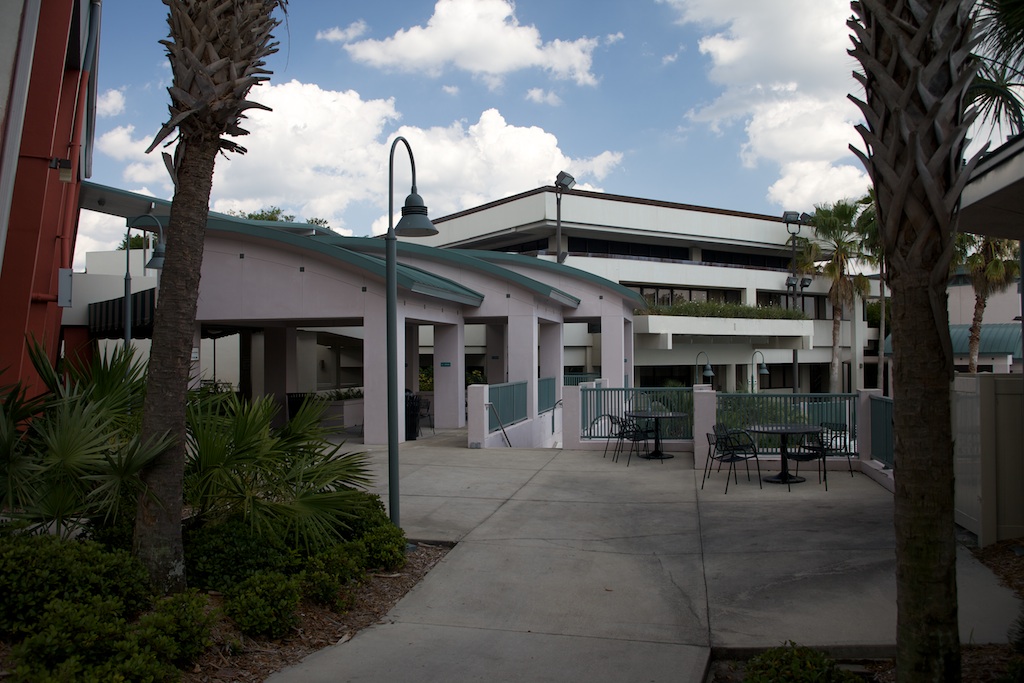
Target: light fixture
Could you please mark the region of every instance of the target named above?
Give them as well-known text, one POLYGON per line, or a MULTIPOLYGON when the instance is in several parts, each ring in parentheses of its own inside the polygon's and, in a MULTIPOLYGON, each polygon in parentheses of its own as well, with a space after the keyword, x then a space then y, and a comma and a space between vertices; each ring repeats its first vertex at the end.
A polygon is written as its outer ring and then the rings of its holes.
POLYGON ((555 239, 556 259, 556 263, 563 263, 566 255, 562 250, 561 219, 561 200, 563 191, 571 189, 576 183, 574 177, 564 171, 560 171, 557 176, 555 181, 556 193, 556 235, 555 239))
POLYGON ((804 276, 800 282, 800 286, 801 290, 805 289, 812 284, 812 278, 804 276))
POLYGON ((704 383, 710 383, 710 380, 714 377, 714 373, 710 363, 709 357, 707 353, 703 351, 699 351, 695 360, 695 379, 697 375, 699 364, 699 359, 701 355, 704 355, 706 362, 702 373, 703 379, 708 380, 704 383))
POLYGON ((786 280, 787 289, 796 287, 798 282, 797 278, 794 276, 789 276, 786 280))
MULTIPOLYGON (((770 374, 767 368, 764 358, 763 353, 757 350, 755 350, 752 355, 752 365, 756 364, 755 360, 755 356, 761 355, 761 362, 758 368, 758 375, 762 377, 767 376, 770 374)), ((755 393, 757 392, 759 383, 757 379, 752 379, 753 388, 755 393)))
POLYGON ((54 157, 50 159, 49 168, 58 170, 58 175, 60 182, 69 183, 73 181, 73 174, 71 160, 54 157))
POLYGON ((388 215, 388 230, 385 237, 386 255, 386 329, 387 385, 388 454, 389 514, 391 521, 396 527, 400 527, 399 486, 399 422, 397 346, 397 234, 409 237, 435 236, 438 232, 427 216, 427 208, 417 192, 415 162, 410 144, 404 137, 398 136, 392 143, 389 160, 388 215), (393 195, 395 150, 399 142, 403 143, 408 153, 412 177, 411 192, 406 199, 397 230, 394 225, 393 195))
POLYGON ((163 268, 164 260, 164 241, 162 225, 158 218, 153 214, 154 204, 150 203, 148 212, 127 223, 125 246, 126 254, 124 320, 124 341, 126 349, 131 341, 132 318, 131 281, 130 259, 131 253, 131 231, 133 227, 139 227, 136 223, 142 218, 149 218, 156 223, 159 235, 157 244, 154 248, 153 256, 149 262, 145 264, 144 268, 159 270, 163 268))

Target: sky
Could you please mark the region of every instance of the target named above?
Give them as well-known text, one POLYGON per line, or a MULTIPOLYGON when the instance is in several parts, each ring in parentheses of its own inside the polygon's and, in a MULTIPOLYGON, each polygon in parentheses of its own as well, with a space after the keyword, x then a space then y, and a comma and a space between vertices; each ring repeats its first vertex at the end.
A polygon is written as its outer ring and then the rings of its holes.
MULTIPOLYGON (((275 205, 302 220, 318 216, 343 235, 375 235, 387 231, 389 150, 396 135, 405 136, 414 152, 418 189, 434 218, 550 184, 562 169, 574 176, 580 189, 770 215, 789 210, 813 212, 815 205, 864 195, 870 182, 848 145, 863 145, 853 127, 861 117, 847 95, 861 93, 851 74, 857 66, 849 54, 849 0, 383 0, 376 2, 292 0, 275 34, 280 50, 268 59, 271 80, 253 89, 249 96, 273 111, 251 110, 243 125, 251 134, 238 141, 249 151, 217 159, 211 202, 214 211, 254 211, 275 205)), ((174 191, 158 150, 144 153, 168 115, 170 69, 161 40, 167 37, 166 6, 155 0, 106 0, 103 5, 98 88, 100 93, 92 181, 169 199, 174 191)), ((83 267, 85 252, 114 248, 124 237, 124 220, 84 211, 80 226, 74 266, 83 267)), ((396 149, 394 179, 396 212, 410 188, 410 168, 403 146, 396 149)))

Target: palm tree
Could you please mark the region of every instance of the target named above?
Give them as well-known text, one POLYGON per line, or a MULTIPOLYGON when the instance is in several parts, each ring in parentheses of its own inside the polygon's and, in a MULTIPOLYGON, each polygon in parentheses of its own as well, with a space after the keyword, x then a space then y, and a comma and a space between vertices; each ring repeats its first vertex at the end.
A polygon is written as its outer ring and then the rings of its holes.
POLYGON ((852 148, 870 174, 876 195, 877 219, 888 266, 892 301, 892 332, 894 355, 895 506, 897 602, 897 681, 959 681, 960 655, 956 597, 953 474, 950 392, 953 368, 945 289, 952 256, 959 198, 978 157, 964 162, 968 130, 977 115, 964 107, 968 91, 977 71, 972 49, 972 0, 855 0, 849 26, 853 32, 851 53, 864 71, 854 75, 864 90, 864 100, 851 96, 866 120, 857 127, 867 151, 852 148))
POLYGON ((858 215, 856 225, 857 231, 861 236, 866 260, 879 267, 879 340, 876 387, 885 394, 885 371, 884 344, 886 336, 886 298, 885 294, 886 280, 886 274, 885 253, 878 227, 876 203, 873 188, 869 188, 868 193, 857 202, 864 207, 858 215))
POLYGON ((975 249, 965 258, 964 265, 975 294, 975 304, 972 322, 969 333, 969 372, 973 373, 977 372, 982 322, 990 295, 1007 290, 1016 280, 1020 273, 1019 254, 1018 243, 1012 240, 977 235, 973 240, 975 249))
MULTIPOLYGON (((855 227, 860 208, 858 204, 847 200, 840 200, 830 205, 817 205, 810 222, 815 232, 816 241, 808 243, 815 252, 820 250, 831 255, 817 271, 830 280, 829 298, 832 308, 832 347, 830 369, 830 392, 842 391, 840 347, 841 337, 840 332, 844 309, 852 305, 858 296, 866 296, 869 290, 869 283, 864 275, 850 273, 850 264, 864 258, 861 246, 861 238, 855 227)), ((812 260, 819 260, 812 256, 812 260)))
POLYGON ((269 78, 263 59, 277 51, 271 33, 279 22, 271 16, 275 9, 286 10, 288 0, 162 0, 168 7, 169 39, 164 41, 172 70, 170 116, 147 151, 151 151, 177 129, 175 156, 163 155, 175 185, 167 234, 166 259, 155 318, 142 426, 142 438, 152 441, 165 435, 173 436, 173 445, 156 458, 143 476, 149 495, 140 496, 135 533, 135 551, 149 571, 155 587, 169 593, 185 588, 181 523, 186 424, 186 402, 204 238, 215 160, 219 152, 246 152, 237 142, 223 137, 247 134, 239 125, 246 109, 263 106, 246 99, 251 87, 269 78))

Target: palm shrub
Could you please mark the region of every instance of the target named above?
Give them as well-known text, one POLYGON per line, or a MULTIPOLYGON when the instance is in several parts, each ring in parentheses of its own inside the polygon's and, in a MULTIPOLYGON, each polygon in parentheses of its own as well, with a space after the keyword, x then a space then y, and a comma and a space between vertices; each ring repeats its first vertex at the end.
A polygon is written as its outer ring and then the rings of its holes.
POLYGON ((66 538, 80 531, 88 520, 102 519, 112 523, 123 512, 121 502, 139 496, 141 470, 169 443, 166 439, 144 444, 138 435, 138 413, 141 409, 145 364, 135 358, 131 348, 95 358, 89 365, 71 365, 61 374, 53 367, 39 345, 32 347, 32 360, 48 391, 41 396, 28 398, 23 387, 16 385, 5 388, 0 413, 0 507, 7 512, 6 523, 56 533, 66 538))
POLYGON ((340 446, 332 444, 320 421, 327 402, 323 400, 306 400, 287 425, 279 428, 271 427, 278 408, 271 396, 245 401, 228 392, 190 402, 188 409, 189 434, 186 453, 185 500, 198 526, 238 517, 258 535, 285 541, 289 547, 311 554, 343 539, 348 525, 360 515, 366 499, 357 489, 370 483, 365 452, 340 453, 340 446))

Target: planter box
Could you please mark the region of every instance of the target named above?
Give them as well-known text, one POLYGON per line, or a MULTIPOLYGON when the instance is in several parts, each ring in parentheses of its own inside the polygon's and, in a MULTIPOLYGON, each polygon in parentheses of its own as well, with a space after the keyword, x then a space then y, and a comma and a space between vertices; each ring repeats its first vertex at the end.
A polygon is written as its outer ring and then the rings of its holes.
POLYGON ((324 413, 323 422, 326 427, 336 430, 364 425, 364 398, 358 398, 339 401, 332 401, 328 403, 324 413))

